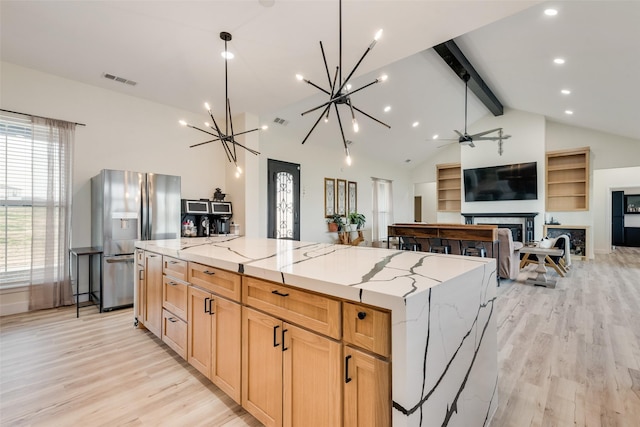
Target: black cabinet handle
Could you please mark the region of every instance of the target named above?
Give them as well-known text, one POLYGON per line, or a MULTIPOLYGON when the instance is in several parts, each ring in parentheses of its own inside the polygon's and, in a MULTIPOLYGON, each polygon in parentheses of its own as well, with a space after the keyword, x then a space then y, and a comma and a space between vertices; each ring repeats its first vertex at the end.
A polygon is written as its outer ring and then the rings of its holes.
POLYGON ((177 264, 178 262, 179 261, 172 260, 168 262, 171 264, 177 264))
POLYGON ((277 333, 277 329, 280 327, 277 325, 273 327, 273 346, 276 347, 280 345, 280 344, 276 342, 277 333))
POLYGON ((357 315, 358 319, 362 320, 365 319, 365 318, 367 314, 366 312, 360 311, 357 315))
POLYGON ((207 297, 204 301, 204 312, 206 313, 210 313, 210 305, 208 305, 208 301, 211 299, 207 297))
POLYGON ((151 258, 156 257, 157 257, 157 255, 151 254, 147 254, 148 257, 153 257, 151 258))
POLYGON ((345 383, 348 383, 352 381, 352 378, 349 377, 349 361, 352 357, 351 355, 347 355, 345 358, 345 383))
POLYGON ((172 317, 171 317, 167 319, 169 320, 169 321, 173 323, 176 323, 177 321, 178 320, 172 317))
POLYGON ((273 292, 272 290, 272 294, 275 294, 282 297, 286 297, 290 295, 288 293, 284 294, 279 292, 278 290, 274 290, 273 292))
POLYGON ((167 285, 173 286, 177 286, 177 283, 172 281, 171 281, 167 283, 169 284, 167 285))
POLYGON ((283 352, 289 349, 287 348, 289 347, 285 347, 285 334, 288 330, 287 329, 283 329, 282 334, 282 342, 283 346, 282 350, 283 352))
POLYGON ((212 302, 215 300, 212 298, 209 299, 208 307, 208 311, 210 315, 213 315, 214 313, 212 310, 212 302))
POLYGON ((211 275, 210 276, 215 274, 215 271, 212 271, 206 270, 202 272, 207 275, 211 275))
POLYGON ((142 281, 143 279, 144 281, 144 270, 140 269, 138 272, 138 279, 142 281))

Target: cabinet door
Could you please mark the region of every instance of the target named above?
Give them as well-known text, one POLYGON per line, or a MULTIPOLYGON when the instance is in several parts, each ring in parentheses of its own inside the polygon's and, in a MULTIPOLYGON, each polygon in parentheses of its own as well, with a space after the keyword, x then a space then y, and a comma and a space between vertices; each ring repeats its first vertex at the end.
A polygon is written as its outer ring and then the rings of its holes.
POLYGON ((144 265, 136 264, 135 291, 136 296, 134 302, 134 311, 137 322, 138 320, 143 325, 145 321, 145 315, 146 289, 144 265))
POLYGON ((210 312, 213 312, 213 303, 210 293, 192 286, 188 286, 188 318, 187 361, 205 376, 210 377, 212 338, 212 321, 210 312))
POLYGON ((341 426, 342 420, 341 365, 341 344, 327 338, 292 325, 284 323, 283 354, 283 425, 287 427, 301 426, 310 427, 341 426))
POLYGON ((389 362, 384 361, 358 350, 345 346, 344 351, 345 358, 344 395, 344 427, 385 427, 391 425, 391 412, 390 367, 389 362))
POLYGON ((270 316, 248 308, 242 307, 242 406, 257 419, 267 427, 282 426, 282 421, 282 322, 270 316))
POLYGON ((145 274, 146 294, 144 324, 146 328, 156 335, 160 339, 162 335, 162 293, 163 286, 162 263, 162 256, 153 253, 145 252, 145 274))
POLYGON ((240 304, 213 295, 214 300, 212 320, 213 318, 213 328, 211 374, 210 380, 239 404, 241 401, 241 330, 242 320, 240 304))

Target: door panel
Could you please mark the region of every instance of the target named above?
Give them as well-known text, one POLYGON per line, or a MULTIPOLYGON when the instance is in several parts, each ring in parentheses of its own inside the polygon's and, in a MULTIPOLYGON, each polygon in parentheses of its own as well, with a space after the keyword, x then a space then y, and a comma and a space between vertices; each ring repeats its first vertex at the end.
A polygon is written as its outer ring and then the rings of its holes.
POLYGON ((103 258, 103 294, 101 295, 103 308, 107 310, 117 307, 133 305, 134 287, 135 256, 133 254, 124 256, 108 256, 103 258))
POLYGON ((212 320, 209 311, 210 304, 213 305, 211 301, 211 294, 189 285, 188 292, 188 326, 187 361, 205 376, 210 377, 212 334, 212 320))
POLYGON ((268 237, 295 240, 300 240, 300 165, 276 160, 268 159, 268 237))
POLYGON ((148 236, 146 240, 176 239, 180 237, 181 183, 181 178, 177 176, 164 175, 148 173, 147 178, 146 192, 148 199, 148 236))
POLYGON ((213 321, 214 339, 212 343, 211 381, 237 402, 241 402, 241 320, 241 308, 240 304, 216 296, 214 308, 213 321))

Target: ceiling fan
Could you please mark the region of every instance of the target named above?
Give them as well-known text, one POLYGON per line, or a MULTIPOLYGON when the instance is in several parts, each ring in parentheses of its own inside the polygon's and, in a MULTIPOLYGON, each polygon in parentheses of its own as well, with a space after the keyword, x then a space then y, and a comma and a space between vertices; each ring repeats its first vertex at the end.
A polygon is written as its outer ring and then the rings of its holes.
MULTIPOLYGON (((468 83, 470 76, 467 72, 462 77, 465 82, 465 120, 464 133, 454 129, 454 132, 459 135, 459 139, 441 139, 441 141, 456 141, 461 145, 472 147, 475 147, 474 141, 498 141, 499 148, 498 151, 501 156, 503 151, 502 144, 503 140, 510 138, 512 135, 504 135, 502 127, 480 132, 470 135, 467 131, 467 107, 468 83), (486 136, 494 132, 498 132, 498 136, 486 136)), ((448 144, 445 144, 438 147, 439 148, 448 144)))

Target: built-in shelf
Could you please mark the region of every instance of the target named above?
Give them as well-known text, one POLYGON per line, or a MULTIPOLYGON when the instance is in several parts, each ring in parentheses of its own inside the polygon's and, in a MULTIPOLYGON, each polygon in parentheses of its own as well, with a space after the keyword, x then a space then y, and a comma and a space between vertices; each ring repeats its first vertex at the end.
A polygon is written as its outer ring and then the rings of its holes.
POLYGON ((589 209, 589 159, 590 147, 583 148, 546 152, 546 212, 569 211, 580 211, 589 209))
POLYGON ((453 163, 449 164, 440 164, 436 165, 437 170, 437 174, 436 178, 437 182, 437 193, 438 201, 437 210, 447 212, 460 212, 461 208, 461 191, 462 187, 461 174, 461 167, 460 163, 453 163))

